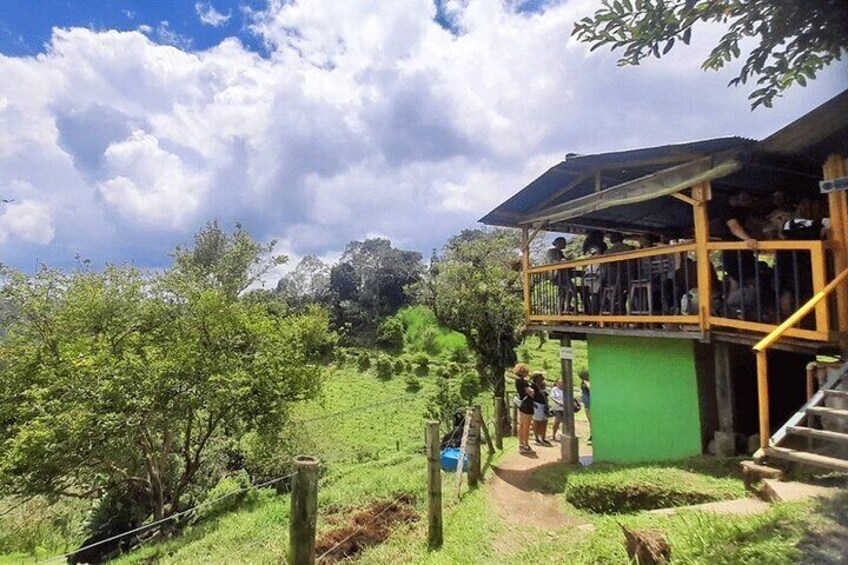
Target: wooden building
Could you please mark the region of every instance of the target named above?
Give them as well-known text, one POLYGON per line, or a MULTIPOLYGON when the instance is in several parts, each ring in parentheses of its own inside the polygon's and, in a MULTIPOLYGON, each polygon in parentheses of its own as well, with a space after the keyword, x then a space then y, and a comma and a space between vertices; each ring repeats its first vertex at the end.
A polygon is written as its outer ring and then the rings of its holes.
POLYGON ((596 460, 640 461, 684 457, 709 450, 728 455, 746 451, 751 435, 758 435, 759 456, 790 459, 820 466, 848 469, 848 379, 844 362, 848 336, 848 266, 848 207, 845 182, 848 166, 848 90, 762 141, 733 137, 591 155, 569 155, 483 218, 484 224, 522 229, 525 315, 530 329, 586 341, 592 378, 594 451, 596 460), (544 232, 607 237, 596 246, 603 252, 560 261, 531 256, 531 243, 544 232), (625 243, 608 249, 611 234, 623 234, 625 243), (749 232, 744 241, 735 226, 749 232), (643 245, 627 247, 635 239, 643 245))

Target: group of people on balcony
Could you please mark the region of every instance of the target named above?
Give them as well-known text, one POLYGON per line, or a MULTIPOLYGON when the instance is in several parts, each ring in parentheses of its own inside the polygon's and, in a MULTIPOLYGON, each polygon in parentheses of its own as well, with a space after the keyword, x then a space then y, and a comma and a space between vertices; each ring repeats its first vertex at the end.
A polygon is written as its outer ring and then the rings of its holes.
MULTIPOLYGON (((743 241, 746 249, 721 251, 710 265, 712 284, 712 310, 718 315, 763 322, 773 322, 784 319, 812 295, 811 256, 807 251, 782 250, 766 253, 758 252, 759 242, 778 239, 813 240, 825 237, 829 224, 818 201, 806 198, 791 201, 783 192, 774 193, 770 198, 759 198, 747 192, 739 192, 727 199, 723 212, 713 219, 710 225, 711 238, 726 241, 743 241)), ((554 271, 549 274, 549 279, 557 288, 557 308, 559 313, 651 315, 676 314, 696 314, 698 309, 697 269, 694 254, 670 249, 670 253, 601 263, 554 271)), ((588 231, 583 242, 583 254, 586 259, 676 243, 661 236, 642 234, 632 241, 621 232, 608 232, 609 245, 602 231, 588 231)), ((545 254, 548 264, 566 261, 563 251, 567 242, 559 236, 545 254)))

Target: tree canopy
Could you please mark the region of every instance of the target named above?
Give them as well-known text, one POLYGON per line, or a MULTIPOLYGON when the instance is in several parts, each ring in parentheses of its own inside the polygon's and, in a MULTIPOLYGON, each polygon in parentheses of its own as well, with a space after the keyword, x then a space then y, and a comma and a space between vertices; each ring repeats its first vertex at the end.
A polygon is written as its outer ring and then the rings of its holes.
POLYGON ((611 46, 612 51, 624 47, 624 55, 618 60, 618 65, 636 65, 649 56, 660 58, 681 43, 689 45, 695 27, 707 23, 726 25, 727 31, 702 64, 702 69, 717 70, 741 56, 750 39, 759 42, 749 52, 737 76, 728 85, 746 84, 754 78, 757 86, 749 95, 753 109, 761 105, 771 108, 775 98, 794 85, 806 86, 808 80, 813 80, 823 68, 840 59, 848 47, 848 1, 836 0, 605 0, 592 17, 585 17, 575 24, 573 33, 580 41, 591 43, 593 50, 603 46, 611 46))
POLYGON ((207 470, 210 444, 225 439, 236 441, 247 432, 271 437, 284 425, 288 404, 315 394, 321 382, 316 355, 327 337, 327 315, 316 309, 294 316, 275 316, 259 302, 241 300, 238 292, 260 273, 282 259, 266 253, 272 250, 255 243, 241 227, 228 234, 214 223, 198 234, 193 247, 177 250, 174 267, 161 274, 144 273, 130 267, 110 266, 98 273, 83 267, 67 273, 45 267, 32 276, 6 269, 2 295, 16 306, 7 316, 8 336, 0 345, 0 365, 5 373, 0 386, 0 483, 5 493, 96 498, 107 492, 129 492, 147 513, 159 518, 178 512, 185 496, 207 470))
POLYGON ((519 241, 515 232, 504 230, 466 230, 450 240, 440 254, 436 254, 424 279, 415 286, 419 300, 432 308, 441 324, 465 335, 470 348, 477 354, 482 379, 495 390, 496 395, 503 397, 505 389, 504 371, 515 362, 514 348, 520 343, 524 324, 521 274, 514 268, 518 255, 519 241))

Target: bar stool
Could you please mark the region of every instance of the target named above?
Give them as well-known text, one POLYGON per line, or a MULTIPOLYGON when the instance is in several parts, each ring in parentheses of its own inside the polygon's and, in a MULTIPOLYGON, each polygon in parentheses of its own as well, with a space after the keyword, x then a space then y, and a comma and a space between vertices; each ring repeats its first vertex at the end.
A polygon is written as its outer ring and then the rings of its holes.
POLYGON ((612 315, 618 313, 620 309, 620 294, 615 285, 605 285, 602 289, 600 295, 600 315, 612 315))
POLYGON ((634 280, 630 282, 629 293, 630 300, 628 306, 628 314, 633 315, 651 315, 653 312, 653 287, 651 279, 644 279, 640 280, 634 280))

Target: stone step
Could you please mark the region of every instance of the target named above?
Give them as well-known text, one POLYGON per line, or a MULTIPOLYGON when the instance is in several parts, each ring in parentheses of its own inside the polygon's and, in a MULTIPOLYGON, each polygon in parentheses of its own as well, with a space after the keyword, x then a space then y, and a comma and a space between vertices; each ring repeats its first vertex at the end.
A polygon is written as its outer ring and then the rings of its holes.
POLYGON ((794 502, 816 497, 826 497, 838 494, 840 490, 834 487, 825 487, 790 481, 784 482, 771 479, 764 479, 760 493, 764 500, 771 502, 794 502))
POLYGON ((810 407, 812 408, 807 408, 806 412, 808 415, 823 416, 834 416, 848 418, 848 410, 844 410, 831 408, 821 407, 810 407))
POLYGON ((788 433, 792 435, 796 435, 811 438, 844 443, 848 443, 848 434, 841 433, 827 430, 822 430, 799 426, 790 426, 788 429, 788 433))
POLYGON ((799 451, 793 449, 781 447, 767 447, 764 451, 764 455, 771 458, 780 459, 802 464, 833 470, 844 471, 848 471, 848 460, 825 456, 807 452, 799 451))

